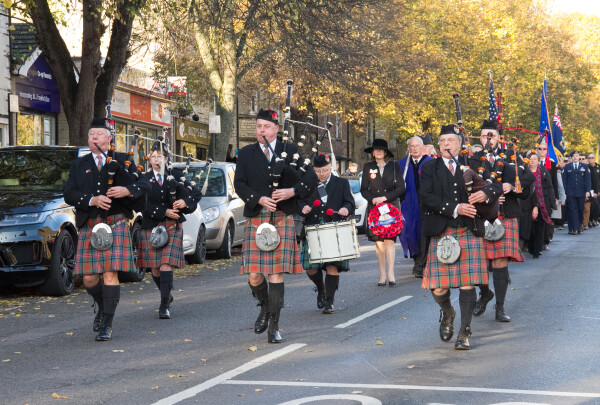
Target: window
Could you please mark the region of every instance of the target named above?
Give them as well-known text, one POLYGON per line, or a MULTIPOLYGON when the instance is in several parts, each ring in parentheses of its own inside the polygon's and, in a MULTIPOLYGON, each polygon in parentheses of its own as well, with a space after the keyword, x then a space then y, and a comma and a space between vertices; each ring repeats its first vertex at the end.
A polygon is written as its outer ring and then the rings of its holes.
POLYGON ((56 142, 56 118, 52 116, 33 114, 22 110, 17 116, 17 145, 54 145, 56 142))

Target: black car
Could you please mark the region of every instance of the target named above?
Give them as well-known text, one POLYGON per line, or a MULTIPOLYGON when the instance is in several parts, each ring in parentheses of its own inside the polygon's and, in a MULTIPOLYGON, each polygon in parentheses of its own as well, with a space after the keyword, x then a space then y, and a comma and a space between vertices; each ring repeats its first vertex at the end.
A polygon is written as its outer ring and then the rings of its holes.
MULTIPOLYGON (((63 189, 68 177, 71 162, 79 156, 90 151, 86 148, 63 146, 13 146, 0 148, 0 282, 9 283, 19 287, 40 285, 42 294, 61 296, 71 294, 74 286, 74 267, 78 236, 75 224, 75 209, 64 202, 63 189)), ((144 268, 137 273, 125 273, 120 275, 121 281, 140 281, 144 275, 144 268)), ((139 225, 135 220, 130 224, 135 247, 139 236, 139 225)))

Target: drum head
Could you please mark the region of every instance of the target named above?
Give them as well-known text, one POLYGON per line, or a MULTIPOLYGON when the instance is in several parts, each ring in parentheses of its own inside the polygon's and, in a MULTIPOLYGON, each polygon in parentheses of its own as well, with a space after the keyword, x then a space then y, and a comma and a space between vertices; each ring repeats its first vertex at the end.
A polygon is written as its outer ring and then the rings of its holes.
POLYGON ((505 229, 500 220, 497 219, 491 223, 486 220, 485 223, 485 230, 484 239, 491 241, 498 241, 503 237, 505 233, 505 229))
POLYGON ((100 223, 93 226, 90 243, 94 249, 103 251, 111 248, 113 243, 113 235, 112 230, 110 226, 104 223, 100 223))
POLYGON ((441 238, 438 242, 436 252, 438 259, 441 263, 447 264, 451 264, 457 261, 460 256, 461 249, 459 244, 455 237, 446 235, 441 238))
POLYGON ((275 250, 279 246, 280 242, 280 236, 277 231, 277 230, 272 224, 268 223, 262 223, 257 229, 255 237, 257 246, 260 250, 265 251, 270 251, 275 250))
POLYGON ((162 248, 168 243, 169 237, 167 230, 163 225, 158 225, 152 229, 150 239, 150 243, 153 248, 158 249, 162 248))

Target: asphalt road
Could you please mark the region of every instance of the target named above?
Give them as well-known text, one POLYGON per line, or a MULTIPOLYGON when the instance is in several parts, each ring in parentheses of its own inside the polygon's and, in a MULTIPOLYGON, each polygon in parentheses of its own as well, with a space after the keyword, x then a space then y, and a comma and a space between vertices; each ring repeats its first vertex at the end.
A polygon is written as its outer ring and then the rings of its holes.
MULTIPOLYGON (((401 257, 401 246, 397 244, 396 287, 378 287, 374 246, 361 236, 361 258, 352 262, 351 271, 341 275, 335 315, 323 315, 316 307, 316 295, 306 275, 286 275, 285 305, 280 323, 285 343, 278 345, 266 343, 266 334, 255 335, 251 329, 258 312, 244 276, 239 274, 239 257, 221 267, 189 268, 176 274, 172 320, 158 320, 159 294, 149 276, 140 284, 124 284, 110 342, 95 342, 91 326, 93 316, 90 297, 84 292, 55 300, 34 295, 15 299, 12 307, 0 309, 0 404, 306 404, 600 404, 600 301, 598 268, 600 229, 592 229, 579 236, 568 236, 564 230, 557 233, 549 251, 534 261, 528 254, 525 262, 510 267, 512 281, 505 306, 513 322, 496 323, 491 302, 485 315, 474 319, 470 351, 454 351, 454 344, 441 342, 438 335, 439 310, 427 290, 420 289, 420 281, 412 278, 410 261, 401 257)), ((452 301, 458 310, 458 292, 453 290, 452 301)))

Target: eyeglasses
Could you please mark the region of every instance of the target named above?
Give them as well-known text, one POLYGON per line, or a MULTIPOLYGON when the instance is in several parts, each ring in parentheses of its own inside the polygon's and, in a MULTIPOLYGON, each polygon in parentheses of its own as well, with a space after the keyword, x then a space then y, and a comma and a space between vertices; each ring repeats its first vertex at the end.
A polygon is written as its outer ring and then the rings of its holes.
POLYGON ((547 150, 547 148, 544 148, 538 147, 537 150, 547 150))
POLYGON ((324 174, 332 170, 330 169, 332 168, 328 168, 324 169, 314 169, 315 173, 318 174, 324 174))

